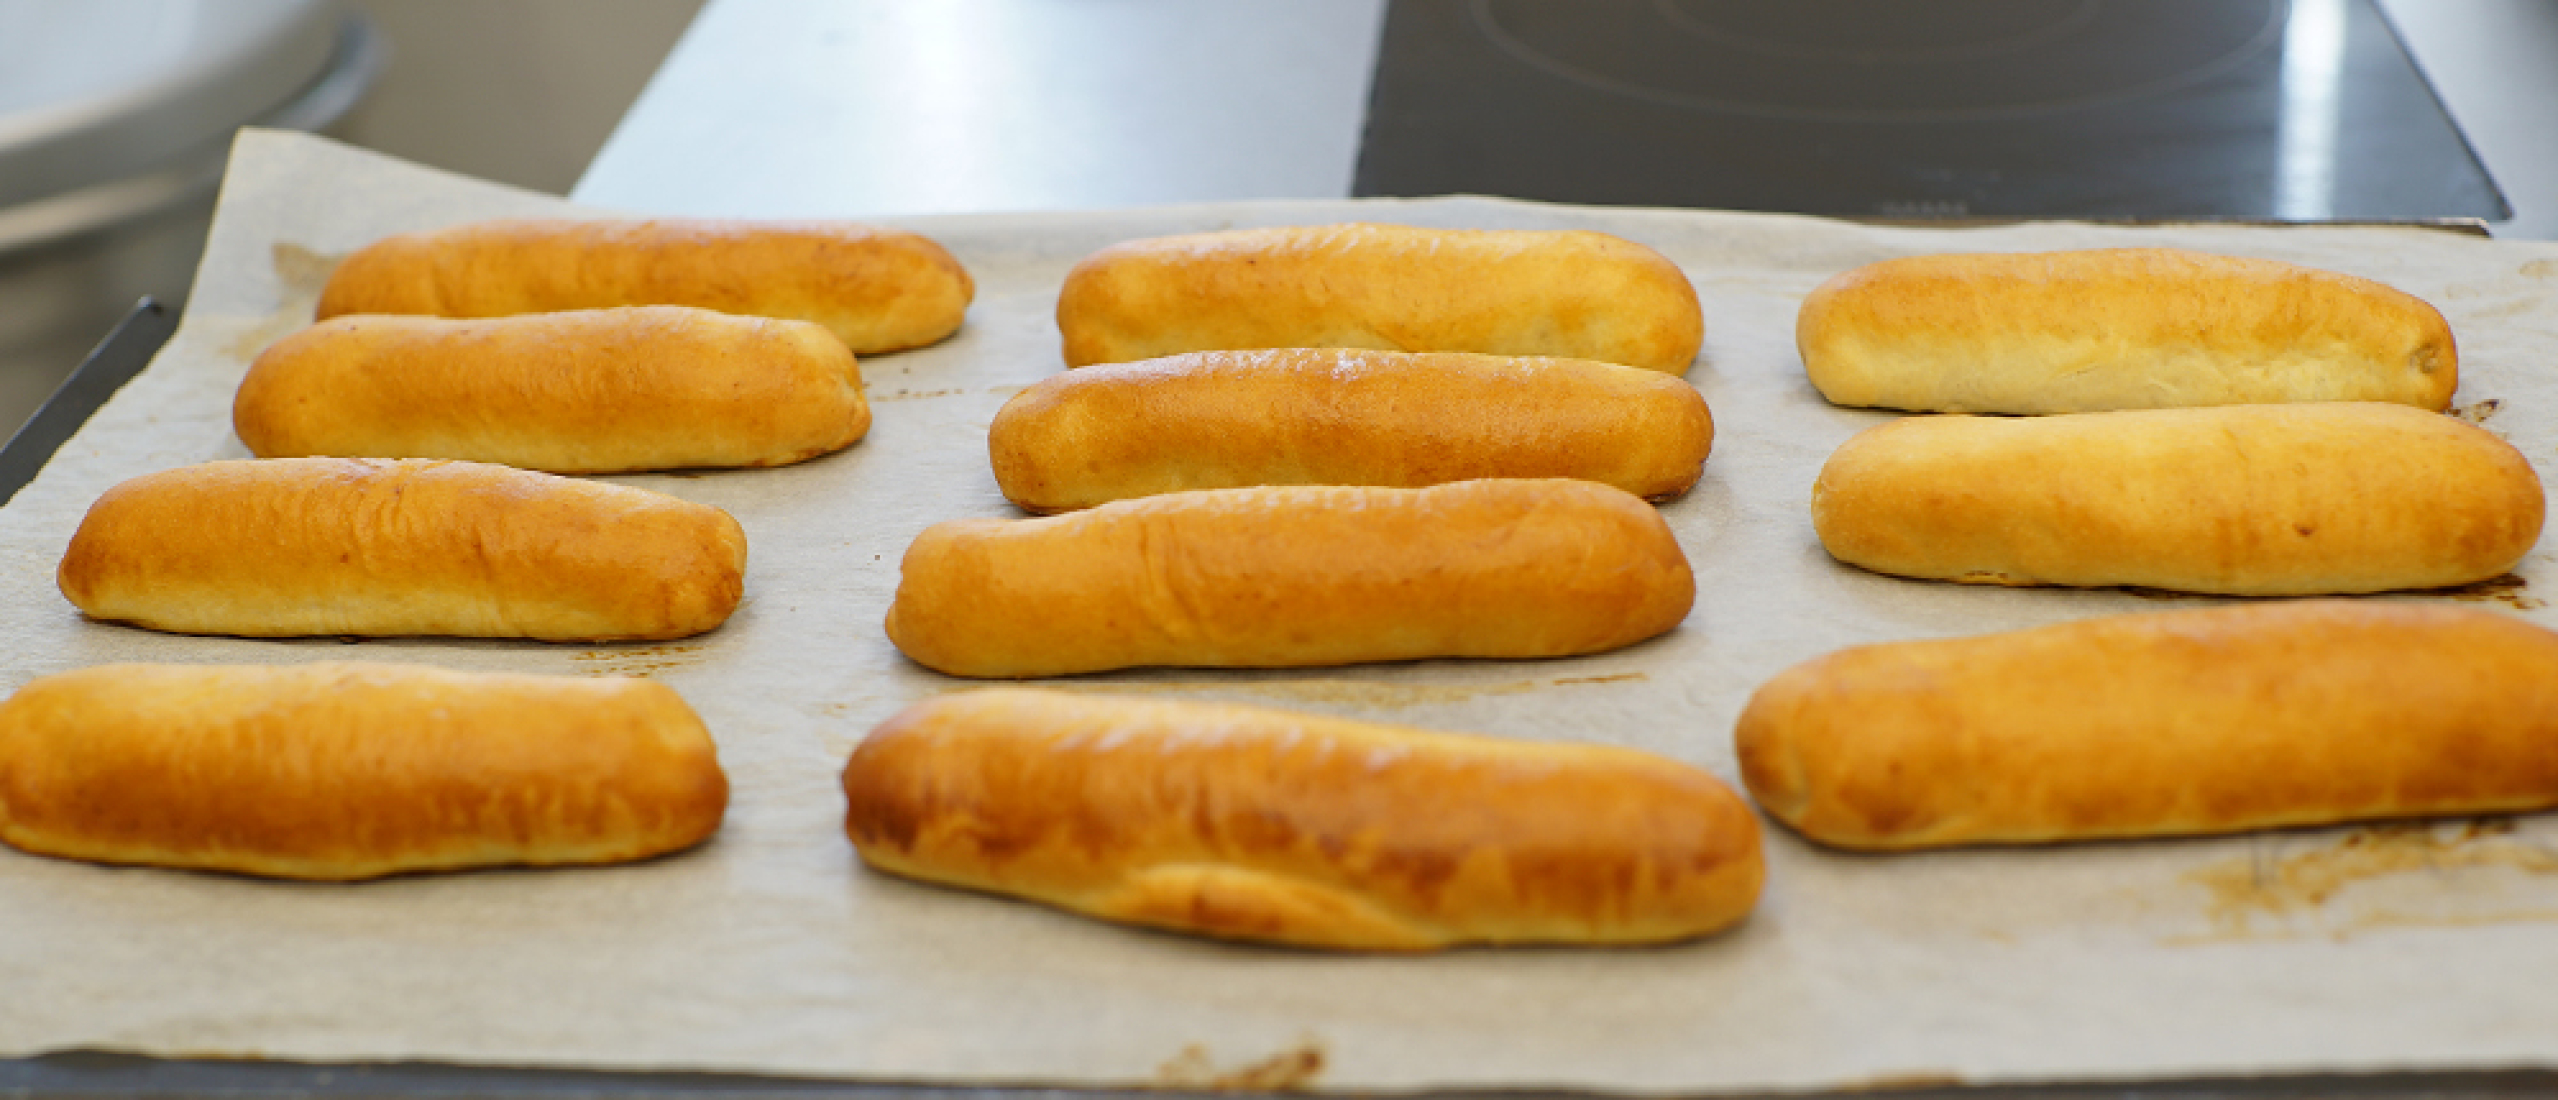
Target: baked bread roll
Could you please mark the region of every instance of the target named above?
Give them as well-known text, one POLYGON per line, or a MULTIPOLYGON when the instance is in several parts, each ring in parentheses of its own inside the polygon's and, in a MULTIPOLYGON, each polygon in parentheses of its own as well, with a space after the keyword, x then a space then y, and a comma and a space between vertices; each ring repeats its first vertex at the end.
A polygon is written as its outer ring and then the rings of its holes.
POLYGON ((1676 496, 1696 482, 1712 442, 1712 419, 1700 393, 1673 375, 1590 361, 1335 349, 1196 352, 1133 363, 1098 366, 1057 375, 1011 398, 992 423, 988 445, 996 479, 1007 497, 1030 512, 1061 512, 1121 499, 1185 490, 1285 484, 1421 486, 1465 479, 1563 477, 1597 481, 1649 499, 1676 496))
POLYGON ((253 636, 446 635, 576 641, 663 640, 702 633, 721 625, 740 600, 747 545, 738 523, 723 511, 658 493, 476 463, 412 460, 307 458, 210 462, 137 477, 111 488, 92 505, 70 542, 56 578, 66 598, 93 618, 182 633, 253 636))
POLYGON ((534 218, 489 221, 390 237, 350 254, 334 269, 317 303, 317 319, 363 313, 476 318, 653 304, 693 306, 722 312, 809 321, 825 326, 857 354, 873 354, 933 344, 957 330, 975 289, 969 275, 942 246, 918 234, 841 222, 767 222, 666 218, 642 220, 534 218))
POLYGON ((952 520, 924 530, 910 546, 885 628, 894 645, 919 664, 956 676, 1020 678, 1145 666, 1296 667, 1440 657, 1553 657, 1616 649, 1668 631, 1686 616, 1695 592, 1690 568, 1662 518, 1638 498, 1596 483, 1562 480, 1482 480, 1426 488, 1288 487, 1212 490, 1156 496, 1040 520, 952 520))
POLYGON ((2135 586, 2231 595, 2310 595, 2456 586, 2508 572, 2535 545, 2546 509, 2541 484, 2523 456, 2499 437, 2453 418, 2389 403, 2336 403, 2129 411, 2031 419, 1955 416, 1907 418, 1869 429, 1838 448, 1813 488, 1812 519, 1821 542, 1839 561, 1899 576, 2006 585, 2135 586))
POLYGON ((1464 736, 1230 705, 1121 699, 1008 688, 948 694, 912 706, 879 727, 854 752, 844 771, 848 834, 870 867, 927 881, 1024 897, 1104 919, 1227 938, 1329 948, 1419 950, 1469 943, 1648 943, 1702 936, 1742 920, 1765 878, 1756 817, 1730 788, 1698 769, 1627 749, 1464 736))
POLYGON ((466 459, 562 473, 603 473, 688 467, 776 466, 840 450, 862 437, 871 420, 854 356, 830 332, 812 323, 739 316, 686 307, 644 306, 471 320, 361 314, 323 321, 266 349, 254 362, 237 392, 233 413, 238 436, 259 457, 352 456, 466 459))
POLYGON ((1988 636, 1863 646, 1789 668, 1754 694, 1737 723, 1736 744, 1746 785, 1768 813, 1823 844, 1874 850, 2211 833, 2371 819, 2523 811, 2558 806, 2558 634, 2487 610, 2358 601, 2305 601, 2111 617, 1988 636))
POLYGON ((2458 376, 2455 342, 2444 317, 2426 302, 2377 282, 2292 264, 2166 249, 2115 249, 2031 254, 1970 254, 1909 257, 1872 264, 1837 275, 1807 296, 1798 315, 1798 345, 1810 380, 1834 404, 1924 411, 2033 414, 2303 401, 2385 401, 2439 411, 2449 406, 2458 376))
POLYGON ((1703 324, 1697 297, 1681 270, 1659 253, 1624 239, 1588 231, 1433 230, 1371 223, 1311 227, 1237 230, 1129 241, 1095 252, 1068 273, 1056 312, 1068 366, 1131 361, 1200 350, 1335 347, 1590 359, 1680 373, 1686 371, 1701 347, 1703 324))
POLYGON ((29 852, 100 862, 227 871, 295 879, 354 880, 405 872, 510 865, 590 864, 632 860, 694 846, 719 827, 728 789, 707 730, 673 690, 644 679, 473 674, 390 664, 323 663, 290 667, 107 665, 37 679, 0 705, 0 839, 29 852))

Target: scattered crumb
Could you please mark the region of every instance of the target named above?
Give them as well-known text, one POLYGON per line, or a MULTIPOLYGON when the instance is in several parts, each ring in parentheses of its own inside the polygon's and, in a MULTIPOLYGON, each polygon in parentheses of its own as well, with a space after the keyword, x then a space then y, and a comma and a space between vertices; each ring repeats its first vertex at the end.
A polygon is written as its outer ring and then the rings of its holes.
POLYGON ((2501 398, 2487 398, 2462 406, 2456 406, 2449 411, 2452 416, 2473 424, 2483 424, 2501 408, 2501 398))

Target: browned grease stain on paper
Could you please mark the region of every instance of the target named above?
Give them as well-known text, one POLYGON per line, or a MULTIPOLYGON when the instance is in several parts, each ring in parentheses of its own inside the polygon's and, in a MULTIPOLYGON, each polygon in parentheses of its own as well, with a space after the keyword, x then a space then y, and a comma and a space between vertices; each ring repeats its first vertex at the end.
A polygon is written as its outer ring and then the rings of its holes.
MULTIPOLYGON (((2527 579, 2518 574, 2509 573, 2463 586, 2409 592, 2397 591, 2362 595, 2346 594, 2329 598, 2391 598, 2407 595, 2429 595, 2470 602, 2496 602, 2521 610, 2536 610, 2549 606, 2546 600, 2529 593, 2527 579)), ((2126 586, 2117 589, 2125 594, 2148 600, 2175 601, 2222 598, 2209 594, 2193 593, 2162 589, 2126 586)))
POLYGON ((2209 598, 2202 594, 2155 588, 2131 586, 2125 586, 2118 589, 2124 593, 2138 598, 2150 600, 2174 600, 2178 601, 2209 598))
MULTIPOLYGON (((2511 818, 2477 819, 2451 832, 2421 822, 2365 826, 2326 846, 2272 858, 2260 853, 2216 862, 2183 874, 2184 881, 2203 887, 2211 895, 2207 911, 2216 933, 2181 939, 2180 943, 2249 938, 2258 918, 2287 918, 2325 909, 2350 887, 2384 877, 2498 867, 2534 874, 2558 874, 2558 852, 2517 839, 2511 818)), ((2330 930, 2338 935, 2379 926, 2464 925, 2550 918, 2540 909, 2507 912, 2427 915, 2385 911, 2352 917, 2330 930)))
POLYGON ((883 392, 873 392, 868 395, 868 399, 875 402, 926 399, 962 394, 967 390, 955 389, 919 390, 907 390, 901 389, 883 392))
POLYGON ((291 242, 277 242, 271 248, 271 265, 276 276, 289 298, 302 297, 316 298, 344 256, 327 254, 291 242))
POLYGON ((1639 682, 1648 681, 1648 673, 1634 672, 1600 676, 1558 678, 1552 681, 1555 686, 1625 682, 1639 682))
POLYGON ((629 676, 650 677, 657 673, 685 667, 697 662, 699 653, 706 647, 701 644, 685 645, 656 645, 625 648, 588 650, 571 655, 571 660, 594 666, 578 669, 583 674, 593 676, 629 676))
POLYGON ((2457 600, 2473 602, 2498 602, 2519 610, 2534 610, 2547 607, 2546 601, 2527 592, 2528 580, 2517 574, 2508 573, 2497 577, 2456 588, 2437 590, 2438 594, 2457 600))
POLYGON ((2519 274, 2528 277, 2558 277, 2558 260, 2540 259, 2527 262, 2520 267, 2519 274))
POLYGON ((2472 424, 2483 424, 2501 409, 2501 398, 2487 398, 2452 408, 2449 413, 2456 418, 2472 424))
POLYGON ((1199 1044, 1186 1044, 1175 1056, 1158 1066, 1153 1085, 1165 1089, 1220 1091, 1300 1091, 1311 1087, 1326 1067, 1328 1056, 1325 1046, 1318 1038, 1308 1037, 1272 1055, 1228 1069, 1220 1069, 1206 1048, 1199 1044))

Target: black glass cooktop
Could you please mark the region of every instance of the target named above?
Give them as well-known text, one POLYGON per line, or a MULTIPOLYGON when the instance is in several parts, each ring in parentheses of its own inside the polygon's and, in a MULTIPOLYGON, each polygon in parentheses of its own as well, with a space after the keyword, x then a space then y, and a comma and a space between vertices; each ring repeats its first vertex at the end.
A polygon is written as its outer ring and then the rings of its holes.
POLYGON ((1689 206, 1880 216, 1984 215, 2364 219, 2510 216, 2509 208, 2370 0, 1391 0, 1353 193, 1364 196, 1469 192, 1587 203, 1689 206))

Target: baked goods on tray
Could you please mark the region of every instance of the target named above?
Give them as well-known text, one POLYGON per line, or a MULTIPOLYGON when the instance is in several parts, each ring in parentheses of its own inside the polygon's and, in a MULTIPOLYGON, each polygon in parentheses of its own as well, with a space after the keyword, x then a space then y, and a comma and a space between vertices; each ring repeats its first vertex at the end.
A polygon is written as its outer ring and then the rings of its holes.
POLYGON ((1812 383, 1833 403, 1921 411, 2030 414, 2298 401, 2385 401, 2442 411, 2458 385, 2455 340, 2443 316, 2426 302, 2374 281, 2286 263, 2156 247, 2025 254, 1920 255, 1870 264, 1835 276, 1805 298, 1798 316, 1798 346, 1812 383))
POLYGON ((1705 402, 1692 385, 1660 372, 1582 360, 1338 349, 1197 352, 1065 372, 1036 384, 1009 400, 990 426, 989 449, 995 477, 1009 500, 1032 512, 1059 512, 1129 498, 1184 490, 1290 484, 1420 486, 1467 479, 1566 477, 1602 482, 1649 499, 1677 496, 1695 483, 1712 444, 1713 424, 1705 402))
POLYGON ((210 462, 136 477, 111 488, 92 505, 71 540, 56 574, 62 593, 90 617, 182 633, 257 636, 342 635, 449 635, 575 641, 672 639, 720 626, 741 599, 747 547, 741 527, 724 511, 656 492, 477 463, 424 460, 304 458, 210 462))
POLYGON ((1239 706, 999 688, 942 695, 911 706, 873 731, 845 765, 846 830, 868 865, 906 877, 1024 897, 1095 917, 1205 935, 1325 948, 1419 950, 1468 943, 1650 943, 1703 935, 1740 921, 1754 905, 1764 877, 1757 819, 1731 789, 1699 769, 1628 749, 1459 735, 1239 706))
POLYGON ((1835 451, 1815 482, 1810 509, 1819 539, 1839 561, 1898 576, 2006 585, 2135 586, 2232 595, 2341 594, 2463 585, 2510 571, 2538 539, 2546 509, 2541 483, 2523 455, 2499 437, 2455 418, 2386 403, 2315 403, 2129 411, 2035 418, 1944 416, 1903 418, 1862 432, 1835 451))
POLYGON ((1703 323, 1697 296, 1679 268, 1657 252, 1622 238, 1589 231, 1450 230, 1371 224, 1235 230, 1128 241, 1100 250, 1075 266, 1060 292, 1056 316, 1069 367, 1153 358, 1190 351, 1292 347, 1343 347, 1590 359, 1680 373, 1688 368, 1701 347, 1703 323))
POLYGON ((319 320, 360 312, 468 318, 653 304, 694 306, 724 312, 811 321, 823 325, 859 355, 933 344, 957 330, 975 290, 970 276, 942 246, 916 233, 839 222, 773 222, 684 218, 630 219, 529 218, 486 221, 388 237, 347 256, 329 277, 316 307, 319 320))
POLYGON ((706 728, 675 691, 649 680, 466 673, 406 665, 332 662, 294 666, 103 665, 36 679, 0 704, 0 838, 25 851, 97 862, 199 869, 308 880, 353 880, 406 872, 512 865, 592 864, 633 860, 694 846, 716 830, 724 813, 728 787, 706 728))
POLYGON ((924 530, 909 547, 885 628, 892 643, 917 663, 956 676, 1020 678, 1144 666, 1295 667, 1442 657, 1550 657, 1612 650, 1668 631, 1686 617, 1695 586, 1685 557, 1655 508, 1618 489, 1572 480, 1480 480, 1417 489, 1303 486, 1196 491, 1144 498, 1038 520, 952 520, 924 530))
POLYGON ((469 320, 358 314, 320 322, 269 347, 256 358, 235 396, 233 415, 237 435, 260 457, 345 456, 466 459, 562 473, 602 473, 678 468, 783 465, 839 450, 862 438, 872 420, 855 358, 834 335, 814 323, 742 316, 680 306, 638 306, 469 320))
POLYGON ((2495 611, 2364 600, 2287 602, 2109 617, 1986 636, 1857 646, 1795 666, 1758 689, 1736 724, 1736 745, 1748 789, 1772 816, 1824 844, 1874 850, 2211 833, 2372 819, 2535 810, 2558 805, 2558 634, 2495 611))

